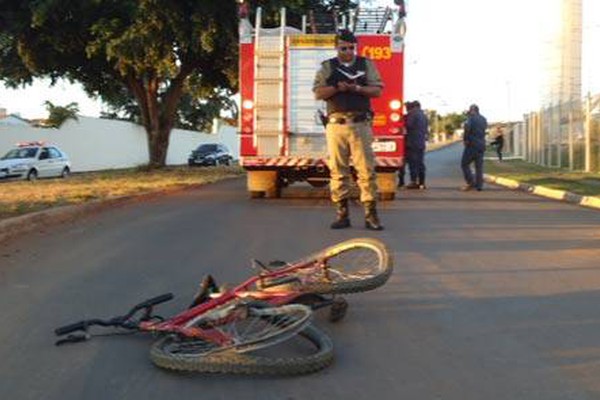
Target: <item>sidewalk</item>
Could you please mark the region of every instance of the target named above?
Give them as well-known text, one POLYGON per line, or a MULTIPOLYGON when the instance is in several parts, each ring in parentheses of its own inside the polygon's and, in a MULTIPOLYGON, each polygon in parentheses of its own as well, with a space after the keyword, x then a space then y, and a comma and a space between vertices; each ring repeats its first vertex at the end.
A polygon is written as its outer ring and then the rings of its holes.
POLYGON ((484 178, 486 182, 506 187, 510 189, 517 190, 548 198, 557 200, 586 207, 600 210, 600 197, 592 196, 584 196, 573 193, 567 191, 548 188, 543 186, 527 184, 511 179, 485 174, 484 178))

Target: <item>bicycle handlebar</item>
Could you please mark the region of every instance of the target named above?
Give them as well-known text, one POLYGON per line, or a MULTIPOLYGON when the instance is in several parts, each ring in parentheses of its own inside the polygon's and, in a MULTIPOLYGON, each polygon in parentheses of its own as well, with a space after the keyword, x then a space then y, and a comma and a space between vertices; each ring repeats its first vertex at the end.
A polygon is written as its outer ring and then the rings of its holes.
POLYGON ((55 328, 55 333, 58 337, 59 336, 73 332, 79 330, 85 330, 86 326, 88 326, 88 321, 80 321, 75 323, 60 327, 56 329, 55 328))
POLYGON ((133 309, 138 310, 145 308, 151 307, 170 300, 174 298, 174 295, 171 293, 167 293, 147 300, 135 306, 133 309))
POLYGON ((54 333, 58 336, 64 335, 79 330, 86 331, 88 327, 93 325, 106 326, 119 326, 132 328, 132 326, 125 326, 125 322, 139 310, 148 309, 159 304, 170 300, 174 297, 172 293, 167 293, 144 301, 134 306, 125 316, 117 317, 108 320, 96 319, 84 320, 57 328, 54 333))
POLYGON ((84 320, 55 329, 55 335, 59 336, 80 330, 86 331, 88 326, 96 325, 108 327, 122 324, 123 319, 119 317, 108 320, 94 319, 84 320))

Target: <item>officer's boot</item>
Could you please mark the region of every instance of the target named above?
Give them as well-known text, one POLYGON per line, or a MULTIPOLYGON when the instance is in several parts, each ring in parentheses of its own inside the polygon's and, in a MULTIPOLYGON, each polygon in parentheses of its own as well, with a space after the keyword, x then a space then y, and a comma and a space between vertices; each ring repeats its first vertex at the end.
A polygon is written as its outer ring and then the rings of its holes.
POLYGON ((379 231, 384 229, 380 222, 377 214, 376 205, 375 201, 364 202, 365 214, 365 227, 370 230, 374 230, 379 231))
POLYGON ((349 211, 348 206, 348 199, 344 199, 335 203, 336 209, 336 218, 334 222, 330 226, 331 229, 341 229, 350 227, 349 211))

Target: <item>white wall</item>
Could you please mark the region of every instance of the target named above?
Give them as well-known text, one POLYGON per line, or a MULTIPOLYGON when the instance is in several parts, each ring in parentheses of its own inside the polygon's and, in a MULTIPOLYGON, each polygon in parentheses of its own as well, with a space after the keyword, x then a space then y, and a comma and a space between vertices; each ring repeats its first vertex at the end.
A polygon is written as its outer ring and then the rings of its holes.
MULTIPOLYGON (((74 172, 133 167, 146 164, 148 160, 147 138, 143 127, 127 122, 79 116, 78 121, 72 120, 66 121, 60 129, 52 129, 36 128, 29 126, 0 126, 0 156, 4 154, 18 142, 33 141, 43 141, 56 145, 68 154, 74 172)), ((218 134, 210 134, 193 131, 174 129, 171 134, 167 158, 167 165, 187 164, 188 154, 201 143, 218 142, 227 145, 235 158, 239 158, 239 146, 235 127, 222 127, 218 134)))
POLYGON ((18 125, 24 125, 24 126, 28 125, 28 122, 15 115, 6 115, 2 116, 2 111, 0 111, 0 125, 11 125, 9 126, 18 125))

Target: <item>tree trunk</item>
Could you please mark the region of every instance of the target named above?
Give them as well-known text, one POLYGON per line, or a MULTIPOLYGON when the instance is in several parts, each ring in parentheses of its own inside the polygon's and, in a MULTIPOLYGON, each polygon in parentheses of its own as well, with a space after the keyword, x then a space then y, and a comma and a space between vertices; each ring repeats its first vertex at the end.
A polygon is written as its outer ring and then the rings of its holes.
POLYGON ((182 66, 181 70, 177 77, 172 81, 170 86, 166 93, 161 97, 158 93, 158 89, 159 83, 158 79, 151 79, 144 81, 138 80, 131 74, 126 77, 126 82, 131 89, 139 103, 140 107, 143 124, 146 131, 148 142, 149 164, 149 168, 160 168, 165 167, 171 131, 175 123, 177 106, 182 94, 184 81, 192 70, 191 66, 182 66))
POLYGON ((169 143, 170 133, 170 129, 163 126, 160 126, 158 130, 152 131, 147 130, 149 157, 149 168, 163 168, 166 164, 166 160, 169 143))

